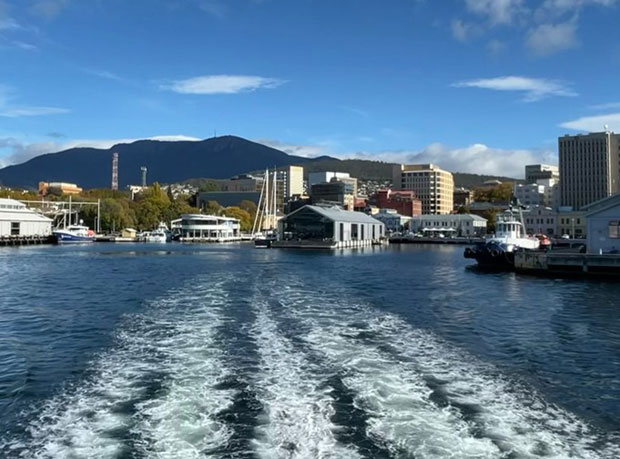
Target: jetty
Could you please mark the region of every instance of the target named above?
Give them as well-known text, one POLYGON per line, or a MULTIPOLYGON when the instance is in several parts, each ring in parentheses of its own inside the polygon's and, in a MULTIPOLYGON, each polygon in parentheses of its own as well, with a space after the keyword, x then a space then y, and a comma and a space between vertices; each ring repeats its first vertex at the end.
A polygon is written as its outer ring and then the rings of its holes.
POLYGON ((515 270, 520 273, 539 275, 563 275, 609 277, 620 278, 620 254, 603 254, 571 253, 559 251, 544 252, 528 251, 523 251, 519 252, 515 252, 515 270))

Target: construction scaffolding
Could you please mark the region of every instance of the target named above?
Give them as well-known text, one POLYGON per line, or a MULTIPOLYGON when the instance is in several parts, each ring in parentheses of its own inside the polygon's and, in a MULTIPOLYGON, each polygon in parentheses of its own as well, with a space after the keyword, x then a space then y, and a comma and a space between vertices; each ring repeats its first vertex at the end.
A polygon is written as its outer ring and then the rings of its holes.
POLYGON ((73 201, 70 195, 68 201, 54 201, 42 199, 40 200, 19 200, 30 208, 53 220, 53 228, 57 229, 64 228, 75 224, 79 224, 79 215, 80 211, 90 206, 97 206, 97 215, 95 221, 95 232, 99 234, 101 229, 100 218, 101 203, 99 199, 96 202, 92 201, 73 201))

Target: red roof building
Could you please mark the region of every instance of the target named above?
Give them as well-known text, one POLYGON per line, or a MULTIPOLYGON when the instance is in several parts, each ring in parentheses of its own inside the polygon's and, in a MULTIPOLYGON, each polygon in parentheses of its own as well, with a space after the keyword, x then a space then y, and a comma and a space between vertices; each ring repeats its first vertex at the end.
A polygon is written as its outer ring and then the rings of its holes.
POLYGON ((410 217, 420 215, 422 214, 422 201, 416 197, 414 191, 393 191, 388 189, 386 190, 380 190, 374 194, 373 199, 376 206, 381 209, 392 209, 397 211, 401 215, 410 217))

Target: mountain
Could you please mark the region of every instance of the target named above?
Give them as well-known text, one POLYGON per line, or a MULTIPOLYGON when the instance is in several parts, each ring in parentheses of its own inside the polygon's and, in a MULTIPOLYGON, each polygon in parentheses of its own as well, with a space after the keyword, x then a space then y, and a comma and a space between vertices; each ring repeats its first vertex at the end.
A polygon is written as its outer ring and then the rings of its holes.
POLYGON ((109 149, 75 148, 55 153, 41 155, 21 164, 9 166, 0 170, 0 185, 29 188, 35 188, 39 181, 59 181, 75 183, 84 188, 99 188, 110 187, 111 182, 112 152, 119 153, 119 188, 132 184, 141 184, 141 167, 146 165, 148 182, 173 183, 182 181, 190 177, 226 178, 252 170, 306 163, 311 159, 289 155, 279 150, 234 136, 222 136, 201 141, 165 141, 143 140, 127 144, 118 144, 109 149))
MULTIPOLYGON (((279 150, 235 136, 222 136, 200 141, 166 141, 142 140, 127 144, 118 144, 109 149, 77 148, 38 156, 24 163, 0 169, 0 185, 28 188, 36 188, 39 181, 59 181, 75 183, 84 188, 109 188, 111 183, 112 152, 119 153, 119 188, 132 184, 141 184, 141 166, 147 166, 147 182, 174 183, 181 182, 193 177, 205 177, 213 179, 227 178, 245 172, 263 170, 267 167, 280 167, 290 165, 303 165, 305 174, 315 171, 349 172, 354 177, 364 180, 392 180, 392 163, 355 159, 340 160, 326 156, 311 159, 287 154, 279 150)), ((516 181, 510 178, 460 173, 454 173, 455 185, 470 188, 480 185, 487 180, 516 181)))

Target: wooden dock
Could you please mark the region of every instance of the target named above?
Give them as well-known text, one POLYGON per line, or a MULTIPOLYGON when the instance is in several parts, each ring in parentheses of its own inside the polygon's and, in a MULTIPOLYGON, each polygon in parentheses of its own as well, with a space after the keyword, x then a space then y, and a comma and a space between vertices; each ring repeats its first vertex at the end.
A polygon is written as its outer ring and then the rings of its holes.
POLYGON ((32 245, 47 244, 51 244, 55 242, 54 236, 0 236, 0 246, 17 246, 32 245))
POLYGON ((538 252, 523 251, 515 253, 515 270, 521 273, 545 275, 570 275, 584 277, 591 276, 602 277, 612 277, 620 280, 620 254, 596 254, 561 252, 546 252, 542 251, 538 252))

